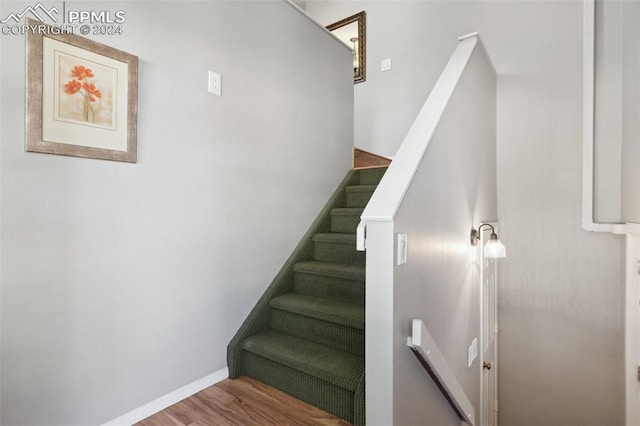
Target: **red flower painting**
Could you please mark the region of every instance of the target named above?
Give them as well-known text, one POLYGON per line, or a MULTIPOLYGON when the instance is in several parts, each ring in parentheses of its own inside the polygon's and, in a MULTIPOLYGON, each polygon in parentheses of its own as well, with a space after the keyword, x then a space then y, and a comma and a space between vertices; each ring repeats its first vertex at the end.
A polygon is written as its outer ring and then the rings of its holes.
POLYGON ((81 65, 75 65, 70 73, 73 79, 68 81, 64 86, 64 90, 66 94, 71 95, 80 94, 83 99, 83 116, 85 121, 93 123, 94 121, 94 106, 93 104, 97 99, 102 98, 102 94, 100 90, 96 88, 95 84, 88 79, 95 77, 92 70, 81 65))
POLYGON ((93 78, 94 76, 92 70, 80 65, 76 65, 71 72, 71 75, 75 78, 80 81, 85 80, 88 78, 93 78))
POLYGON ((95 85, 94 84, 84 83, 82 86, 88 96, 90 102, 95 102, 96 98, 101 98, 102 96, 100 90, 96 89, 95 85))
POLYGON ((65 92, 68 94, 72 95, 79 91, 82 86, 83 85, 79 82, 75 80, 72 80, 65 84, 65 92))

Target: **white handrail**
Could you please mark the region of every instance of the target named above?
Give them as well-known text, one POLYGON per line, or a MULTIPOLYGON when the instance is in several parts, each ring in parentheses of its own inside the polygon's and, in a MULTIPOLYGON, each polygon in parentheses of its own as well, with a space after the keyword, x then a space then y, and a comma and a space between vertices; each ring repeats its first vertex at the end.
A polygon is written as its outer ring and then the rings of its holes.
POLYGON ((475 411, 473 406, 449 366, 444 356, 439 349, 422 320, 417 319, 413 319, 412 324, 412 336, 408 338, 407 344, 427 365, 430 374, 439 384, 446 393, 446 395, 458 413, 462 420, 472 426, 475 424, 475 411))

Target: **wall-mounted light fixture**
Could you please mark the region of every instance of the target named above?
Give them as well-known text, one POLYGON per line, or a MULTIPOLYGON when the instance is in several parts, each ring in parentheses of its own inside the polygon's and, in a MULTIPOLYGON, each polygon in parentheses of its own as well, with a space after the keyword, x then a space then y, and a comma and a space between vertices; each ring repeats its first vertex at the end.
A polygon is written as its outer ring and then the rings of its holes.
POLYGON ((479 229, 472 228, 470 235, 470 241, 472 246, 476 246, 480 240, 480 233, 483 227, 491 227, 491 233, 488 241, 484 247, 484 256, 490 258, 502 258, 506 257, 506 249, 505 247, 498 238, 494 228, 491 224, 483 223, 477 228, 479 229))
POLYGON ((353 44, 353 64, 354 72, 356 72, 359 67, 359 61, 357 44, 358 42, 358 37, 351 37, 350 40, 353 44))

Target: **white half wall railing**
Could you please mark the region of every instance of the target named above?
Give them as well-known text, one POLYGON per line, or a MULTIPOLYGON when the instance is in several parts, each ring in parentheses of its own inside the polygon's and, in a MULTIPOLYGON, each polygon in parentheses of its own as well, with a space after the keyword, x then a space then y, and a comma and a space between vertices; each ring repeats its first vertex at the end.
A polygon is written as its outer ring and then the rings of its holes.
MULTIPOLYGON (((422 261, 415 258, 404 265, 396 251, 401 244, 396 244, 396 226, 438 226, 439 220, 432 222, 416 213, 419 202, 414 197, 424 185, 431 185, 427 192, 419 196, 420 200, 435 199, 443 193, 436 191, 440 177, 430 175, 436 171, 426 165, 455 151, 459 153, 451 167, 445 169, 457 174, 448 194, 453 201, 445 208, 432 210, 446 215, 451 207, 458 213, 443 226, 457 248, 467 246, 470 254, 472 249, 468 241, 468 232, 473 222, 496 214, 495 200, 495 110, 487 107, 495 102, 495 70, 476 32, 459 38, 457 46, 393 158, 392 162, 362 214, 356 237, 358 251, 366 250, 366 290, 365 329, 366 419, 374 424, 387 425, 417 420, 408 418, 405 410, 394 409, 394 404, 402 400, 404 392, 411 392, 407 386, 398 382, 396 368, 400 352, 411 358, 404 344, 410 331, 399 330, 398 324, 408 324, 403 316, 408 313, 404 305, 404 296, 396 298, 400 286, 406 292, 408 281, 397 287, 393 284, 400 264, 404 272, 413 271, 422 261), (434 148, 433 155, 426 154, 431 144, 434 148), (469 205, 470 195, 476 205, 469 205)), ((466 365, 448 365, 445 355, 464 343, 448 341, 448 346, 438 349, 432 336, 437 330, 427 330, 428 318, 424 322, 415 320, 410 346, 423 359, 448 403, 442 405, 442 400, 432 402, 440 409, 449 404, 458 416, 471 425, 475 423, 475 408, 453 371, 462 375, 472 374, 466 365)), ((445 250, 444 256, 450 256, 447 267, 469 268, 468 256, 461 249, 454 253, 445 250)), ((425 234, 415 230, 409 237, 425 234)), ((417 312, 412 318, 423 317, 417 312)))
POLYGON ((438 384, 448 400, 452 404, 463 421, 472 426, 475 424, 475 409, 465 393, 442 353, 422 320, 414 319, 412 322, 412 336, 408 338, 407 344, 418 358, 427 371, 438 384))

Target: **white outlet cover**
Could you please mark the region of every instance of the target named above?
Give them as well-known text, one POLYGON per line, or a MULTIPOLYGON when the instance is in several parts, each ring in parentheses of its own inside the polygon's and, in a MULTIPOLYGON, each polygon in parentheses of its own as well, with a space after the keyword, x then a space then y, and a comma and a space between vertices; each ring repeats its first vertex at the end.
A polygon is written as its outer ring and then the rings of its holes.
POLYGON ((388 58, 381 61, 381 70, 382 72, 386 71, 391 70, 392 66, 391 58, 388 58))

